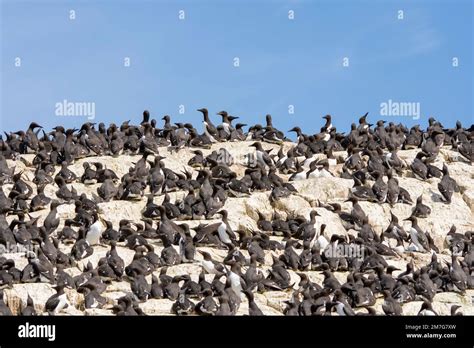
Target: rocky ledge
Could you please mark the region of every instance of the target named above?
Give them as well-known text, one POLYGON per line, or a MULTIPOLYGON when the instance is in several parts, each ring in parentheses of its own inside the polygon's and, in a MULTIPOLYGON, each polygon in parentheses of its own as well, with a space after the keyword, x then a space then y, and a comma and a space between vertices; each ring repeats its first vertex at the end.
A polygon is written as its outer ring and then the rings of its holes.
MULTIPOLYGON (((272 174, 260 161, 256 141, 217 142, 199 149, 187 147, 176 149, 160 145, 146 156, 133 154, 80 156, 64 167, 74 174, 70 183, 47 182, 38 186, 39 155, 22 154, 14 158, 2 158, 2 175, 10 170, 11 181, 4 178, 1 223, 3 251, 0 260, 4 303, 14 315, 24 314, 89 315, 135 314, 158 315, 191 314, 281 315, 286 314, 392 314, 415 315, 425 313, 474 315, 472 237, 474 228, 474 167, 450 146, 440 146, 438 155, 430 164, 442 171, 445 167, 458 186, 448 203, 438 188, 443 176, 419 179, 410 168, 416 160, 419 148, 397 151, 401 163, 395 176, 399 186, 408 192, 409 200, 397 198, 391 203, 374 197, 364 200, 357 191, 362 187, 374 192, 377 178, 369 175, 361 182, 345 174, 349 152, 344 150, 313 155, 321 175, 307 175, 314 166, 303 156, 295 156, 299 164, 293 169, 272 171, 284 183, 239 191, 228 187, 232 178, 251 177, 253 181, 265 181, 261 176, 272 174), (113 188, 122 191, 103 198, 104 179, 87 180, 87 171, 92 168, 96 176, 102 167, 116 173, 108 178, 113 188), (138 176, 139 166, 145 168, 144 183, 136 196, 127 185, 127 175, 138 176), (24 200, 26 209, 20 207, 17 191, 21 182, 33 189, 24 200), (159 165, 160 187, 152 194, 152 172, 159 165), (46 197, 46 204, 32 210, 32 199, 41 193, 46 197), (58 184, 73 194, 70 199, 58 194, 58 184), (102 235, 94 242, 90 240, 94 225, 102 235), (424 243, 414 229, 415 224, 429 239, 424 243), (389 306, 392 299, 401 306, 401 313, 389 306), (417 212, 418 218, 409 220, 420 207, 429 213, 417 212), (24 246, 30 253, 10 249, 24 246), (8 244, 7 231, 16 239, 8 244), (57 307, 62 298, 67 305, 57 307), (256 158, 253 168, 248 159, 256 158), (261 167, 260 177, 254 177, 261 167)), ((261 141, 264 152, 275 156, 272 160, 275 164, 299 145, 289 141, 274 144, 261 141)), ((362 152, 360 168, 365 168, 373 158, 362 152)), ((56 164, 48 175, 54 178, 65 168, 56 164)))

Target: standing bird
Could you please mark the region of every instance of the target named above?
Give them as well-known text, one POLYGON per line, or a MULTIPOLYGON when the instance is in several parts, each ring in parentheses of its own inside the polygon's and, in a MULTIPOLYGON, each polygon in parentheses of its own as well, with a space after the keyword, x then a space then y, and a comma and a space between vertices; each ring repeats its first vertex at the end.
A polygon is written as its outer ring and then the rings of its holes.
POLYGON ((422 203, 422 195, 420 195, 417 199, 415 207, 412 213, 412 215, 418 218, 425 218, 429 215, 431 214, 431 208, 428 206, 422 203))
POLYGON ((379 203, 384 203, 387 197, 388 191, 388 186, 383 180, 383 175, 380 171, 376 171, 372 174, 376 180, 373 186, 372 185, 372 189, 379 203))
POLYGON ((46 230, 49 234, 53 232, 59 226, 60 220, 57 216, 57 208, 61 203, 57 200, 53 200, 50 205, 50 211, 44 221, 44 226, 46 230))
POLYGON ((116 248, 116 243, 117 242, 114 241, 110 242, 111 248, 106 254, 106 259, 109 266, 113 271, 115 275, 117 280, 120 280, 124 272, 124 262, 122 258, 118 255, 116 248))
POLYGON ((212 144, 213 143, 217 142, 216 138, 218 135, 217 129, 216 128, 210 120, 209 118, 208 111, 206 108, 202 108, 197 110, 203 114, 204 121, 203 119, 204 131, 205 135, 209 140, 212 144))
POLYGON ((183 229, 185 234, 180 234, 179 246, 180 248, 180 255, 183 263, 184 262, 192 262, 194 259, 196 249, 194 244, 193 242, 193 238, 190 233, 189 226, 186 224, 182 224, 180 225, 183 229))
POLYGON ((438 188, 440 192, 448 204, 452 203, 451 202, 451 199, 454 192, 459 192, 460 190, 458 185, 454 179, 449 176, 448 168, 445 163, 444 165, 443 163, 443 176, 441 180, 438 184, 438 188))
POLYGON ((195 307, 195 311, 200 315, 207 316, 214 316, 218 308, 217 304, 213 298, 213 293, 211 289, 209 288, 205 288, 202 292, 203 297, 204 297, 201 301, 197 303, 195 307))
POLYGON ((236 237, 236 236, 231 227, 228 221, 228 213, 226 210, 222 210, 218 212, 218 214, 222 215, 222 221, 217 230, 219 238, 223 244, 224 244, 230 248, 234 246, 237 246, 236 237))
POLYGON ((246 296, 248 300, 249 306, 248 304, 249 310, 249 316, 263 316, 264 314, 261 310, 257 305, 254 300, 254 296, 252 292, 247 290, 243 292, 246 296))
POLYGON ((260 142, 255 142, 249 146, 256 148, 256 154, 257 162, 261 164, 265 169, 266 166, 270 167, 274 167, 274 163, 272 159, 268 153, 263 148, 260 142))
POLYGON ((452 261, 450 267, 449 273, 451 280, 453 284, 459 291, 463 292, 466 290, 467 280, 467 275, 464 271, 460 264, 459 264, 455 255, 452 255, 452 261))
POLYGON ((423 179, 421 180, 426 180, 427 178, 428 169, 423 159, 426 155, 427 154, 421 151, 420 151, 416 156, 412 163, 410 166, 411 170, 412 169, 414 176, 423 179))
POLYGON ((91 168, 90 164, 88 162, 84 162, 83 164, 84 172, 82 176, 81 177, 80 181, 84 184, 88 185, 97 183, 97 171, 91 168))
POLYGON ((385 300, 384 298, 384 303, 382 304, 382 308, 385 314, 391 316, 389 315, 399 316, 403 314, 402 308, 399 302, 398 302, 394 299, 393 298, 390 291, 388 290, 384 290, 383 293, 385 300))
POLYGON ((350 198, 346 200, 346 202, 350 201, 353 205, 351 212, 351 216, 354 222, 358 224, 359 226, 363 226, 364 225, 364 221, 368 221, 368 217, 367 216, 358 202, 358 199, 355 197, 348 197, 350 198))
POLYGON ((298 229, 294 236, 294 237, 303 239, 305 241, 312 241, 314 238, 316 234, 315 224, 316 222, 316 216, 320 216, 318 212, 314 210, 310 212, 310 220, 301 224, 298 229))
POLYGON ((27 130, 25 135, 25 139, 24 139, 27 146, 27 152, 37 152, 39 148, 39 141, 37 135, 39 131, 35 132, 36 127, 37 128, 44 128, 38 124, 34 122, 32 122, 27 130))
POLYGON ((85 238, 89 245, 94 245, 99 244, 100 239, 102 235, 103 230, 103 226, 100 218, 97 213, 94 213, 93 218, 94 216, 95 221, 89 228, 86 235, 86 238, 85 238))
POLYGON ((335 305, 338 315, 343 316, 353 316, 356 314, 348 303, 345 298, 345 296, 341 290, 340 289, 336 289, 334 293, 333 301, 335 305))
POLYGON ((413 216, 408 217, 410 218, 404 219, 407 221, 411 221, 412 225, 409 231, 411 241, 411 245, 408 247, 413 251, 424 252, 428 252, 430 249, 429 241, 426 235, 417 224, 417 218, 413 216))
POLYGON ((45 305, 45 309, 50 315, 52 314, 56 314, 69 306, 69 303, 65 294, 63 285, 59 285, 52 288, 57 291, 57 293, 53 295, 47 300, 45 305))
POLYGON ((205 271, 210 274, 214 274, 218 276, 221 276, 225 274, 226 270, 222 264, 212 259, 211 255, 209 253, 199 250, 198 251, 203 257, 203 259, 201 263, 205 271))
POLYGON ((22 309, 21 314, 23 316, 35 316, 37 315, 36 310, 35 310, 33 301, 29 294, 28 293, 26 306, 22 309))
POLYGON ((432 305, 430 301, 424 300, 419 312, 418 311, 418 315, 423 316, 435 316, 439 315, 433 310, 432 305))
POLYGON ((391 169, 387 172, 388 179, 387 186, 387 192, 386 201, 392 206, 398 202, 398 199, 400 192, 399 184, 397 179, 393 177, 393 173, 391 169))

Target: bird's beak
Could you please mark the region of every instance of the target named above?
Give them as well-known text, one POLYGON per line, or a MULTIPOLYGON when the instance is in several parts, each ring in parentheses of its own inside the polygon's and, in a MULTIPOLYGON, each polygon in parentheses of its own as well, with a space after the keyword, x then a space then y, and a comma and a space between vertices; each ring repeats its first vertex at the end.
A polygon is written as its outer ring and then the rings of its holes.
POLYGON ((99 221, 105 226, 107 225, 105 219, 100 216, 97 217, 99 217, 99 221))

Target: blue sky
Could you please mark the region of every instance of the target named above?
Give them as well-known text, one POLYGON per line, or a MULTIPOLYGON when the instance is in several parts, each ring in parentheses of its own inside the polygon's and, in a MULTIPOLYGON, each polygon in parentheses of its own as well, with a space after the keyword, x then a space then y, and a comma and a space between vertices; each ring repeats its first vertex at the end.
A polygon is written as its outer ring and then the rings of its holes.
POLYGON ((446 126, 453 126, 460 119, 466 127, 474 123, 473 72, 473 2, 469 0, 364 1, 360 0, 294 1, 275 0, 235 1, 202 0, 198 1, 126 0, 110 1, 27 1, 1 0, 1 51, 0 130, 12 131, 25 128, 34 119, 47 129, 59 124, 72 127, 87 121, 86 117, 56 116, 55 105, 65 99, 72 102, 94 102, 96 110, 95 122, 118 123, 128 119, 138 123, 145 108, 157 119, 168 113, 175 122, 186 120, 200 125, 201 117, 196 108, 207 107, 217 124, 219 120, 215 113, 224 109, 247 124, 264 123, 266 113, 271 113, 276 126, 285 131, 298 124, 306 132, 318 132, 323 123, 322 116, 332 114, 338 130, 345 130, 367 111, 371 122, 383 118, 389 121, 426 125, 428 117, 434 116, 446 126), (390 101, 420 103, 421 117, 417 121, 410 117, 380 116, 380 103, 390 101), (179 20, 179 10, 185 10, 185 20, 179 20), (124 57, 130 57, 130 67, 124 67, 124 57), (460 66, 452 67, 453 57, 457 57, 460 66), (349 67, 343 67, 343 57, 349 58, 349 67), (14 66, 16 57, 21 58, 21 67, 14 66), (234 67, 234 57, 239 57, 240 67, 234 67), (70 20, 70 10, 75 10, 76 19, 70 20), (290 10, 294 10, 294 20, 287 18, 290 10), (179 105, 184 105, 185 114, 179 114, 179 105), (294 114, 288 114, 289 105, 294 105, 294 114), (399 10, 403 11, 403 19, 398 19, 399 10))

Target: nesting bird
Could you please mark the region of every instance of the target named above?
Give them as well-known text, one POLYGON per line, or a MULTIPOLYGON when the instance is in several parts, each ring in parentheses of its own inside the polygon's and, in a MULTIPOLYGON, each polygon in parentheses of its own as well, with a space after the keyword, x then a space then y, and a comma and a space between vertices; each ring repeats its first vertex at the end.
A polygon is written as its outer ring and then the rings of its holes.
MULTIPOLYGON (((169 312, 178 315, 234 315, 242 311, 241 303, 247 300, 249 316, 267 314, 273 311, 260 302, 257 294, 270 291, 289 292, 283 313, 287 315, 403 315, 406 311, 405 303, 423 299, 419 315, 437 315, 432 303, 439 291, 463 292, 473 288, 474 252, 472 231, 456 222, 443 229, 444 245, 439 245, 439 232, 430 220, 440 213, 438 201, 443 200, 445 209, 454 209, 455 194, 463 190, 456 165, 468 170, 472 164, 472 128, 465 128, 458 122, 454 128, 447 128, 431 117, 427 129, 378 120, 374 125, 366 113, 344 133, 337 131, 333 115, 324 116, 319 131, 306 133, 298 126, 292 127, 297 139, 294 144, 276 127, 270 114, 265 115, 265 123, 252 125, 232 123, 239 118, 224 110, 218 112, 219 122, 213 123, 214 114, 202 107, 203 126, 201 132, 190 123, 172 121, 172 116, 166 114, 159 125, 150 110, 144 110, 137 125, 130 120, 108 126, 87 122, 78 128, 55 127, 48 133, 33 121, 25 131, 9 133, 0 142, 0 247, 19 245, 34 251, 23 264, 0 255, 0 314, 37 315, 38 303, 29 295, 24 308, 9 308, 3 298, 16 283, 46 282, 57 292, 45 302, 45 312, 53 315, 67 311, 74 305, 68 298, 69 290, 83 294, 85 307, 112 311, 118 315, 141 315, 148 310, 142 304, 153 299, 169 299, 169 312), (122 298, 111 298, 108 290, 118 283, 129 291, 122 298), (401 272, 390 262, 407 257, 417 260, 401 272), (410 162, 402 151, 413 148, 414 159, 410 162), (425 261, 415 253, 431 253, 431 261, 425 261), (196 276, 182 273, 181 267, 199 272, 196 276), (374 306, 377 297, 384 297, 381 309, 374 306), (131 164, 124 168, 115 164, 130 159, 131 164), (22 161, 22 170, 14 170, 15 161, 22 161), (450 162, 438 163, 449 151, 450 162), (307 205, 307 211, 298 211, 300 201, 307 205), (416 190, 418 195, 415 204, 411 197, 416 190), (321 275, 320 279, 312 277, 310 271, 321 275), (103 257, 90 257, 103 250, 103 257), (132 216, 137 206, 141 216, 132 216), (67 269, 79 270, 73 277, 67 269)), ((454 304, 450 313, 457 316, 463 310, 454 304)))

